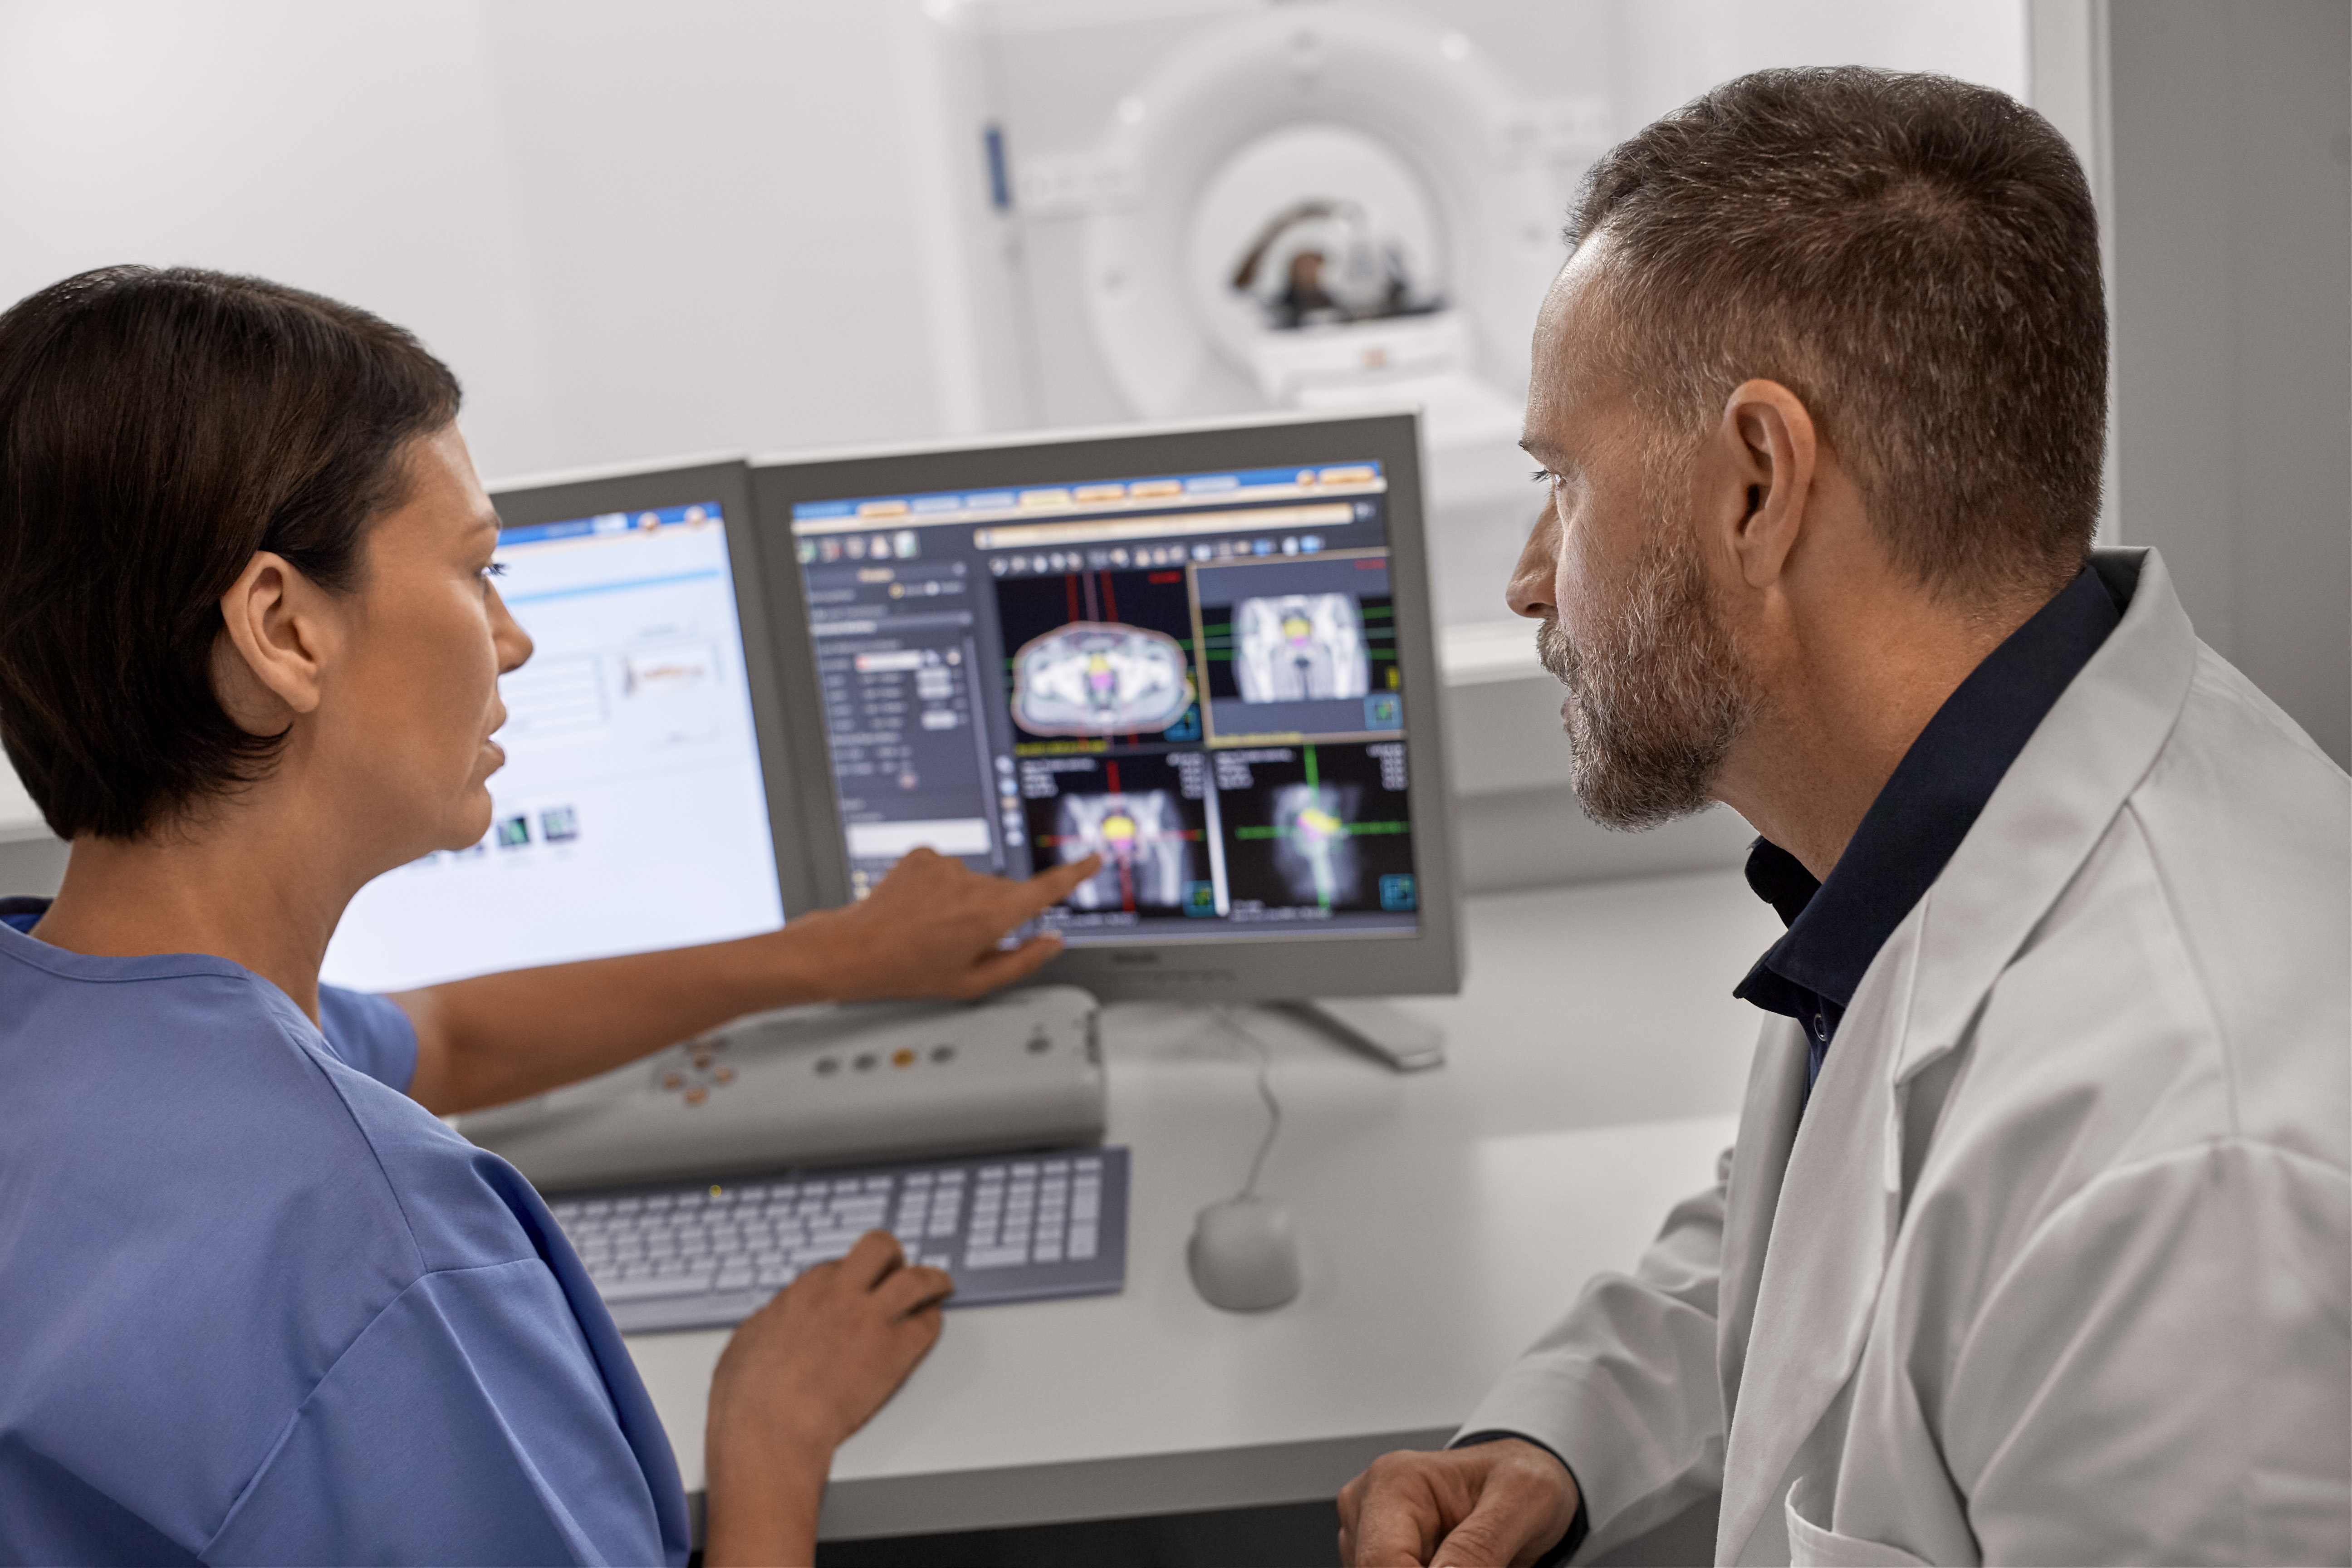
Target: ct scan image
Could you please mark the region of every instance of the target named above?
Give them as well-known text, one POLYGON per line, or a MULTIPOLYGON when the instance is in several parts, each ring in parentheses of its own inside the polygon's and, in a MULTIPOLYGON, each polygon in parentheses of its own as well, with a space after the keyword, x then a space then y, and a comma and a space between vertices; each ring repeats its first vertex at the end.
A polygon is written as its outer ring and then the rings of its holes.
POLYGON ((1191 603, 1181 570, 1105 569, 998 579, 992 584, 1006 657, 1004 676, 1008 711, 1022 735, 1040 740, 1139 738, 1197 739, 1197 679, 1192 668, 1191 603))
POLYGON ((1358 602, 1352 595, 1334 592, 1241 599, 1233 608, 1234 679, 1243 700, 1250 703, 1361 698, 1370 691, 1370 668, 1358 602))
POLYGON ((1013 654, 1013 716, 1021 728, 1043 736, 1133 734, 1163 731, 1181 721, 1195 699, 1185 651, 1174 637, 1142 626, 1080 621, 1033 639, 1013 654))
POLYGON ((1224 752, 1213 754, 1230 909, 1237 918, 1306 919, 1348 911, 1410 912, 1417 907, 1404 747, 1392 742, 1318 743, 1224 752))
POLYGON ((1188 826, 1175 794, 1158 790, 1147 792, 1058 796, 1055 850, 1063 864, 1100 853, 1104 868, 1076 889, 1066 901, 1076 909, 1176 910, 1183 905, 1187 884, 1194 879, 1194 834, 1188 826))

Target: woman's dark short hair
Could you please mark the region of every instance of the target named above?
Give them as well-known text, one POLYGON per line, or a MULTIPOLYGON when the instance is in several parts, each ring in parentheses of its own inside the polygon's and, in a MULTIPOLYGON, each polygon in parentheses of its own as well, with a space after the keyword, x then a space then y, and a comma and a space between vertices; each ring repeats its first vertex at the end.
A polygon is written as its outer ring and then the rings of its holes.
POLYGON ((1591 170, 1570 225, 1570 243, 1601 236, 1612 247, 1601 277, 1619 339, 1608 354, 1664 425, 1688 436, 1714 423, 1731 388, 1752 377, 1778 380, 1801 396, 1856 480, 1891 554, 1917 579, 1964 602, 2053 590, 2081 568, 2099 510, 2108 353, 2095 207, 2077 158, 2049 121, 2000 92, 1943 77, 1849 67, 1764 70, 1722 84, 1612 150, 1591 170))
POLYGON ((257 551, 275 552, 330 592, 357 585, 366 524, 404 499, 404 444, 453 420, 461 396, 456 378, 409 333, 361 310, 264 279, 193 269, 121 266, 86 272, 37 292, 0 316, 0 742, 50 827, 62 837, 137 837, 203 800, 253 782, 283 739, 246 733, 225 712, 212 686, 211 658, 224 627, 218 602, 257 551))

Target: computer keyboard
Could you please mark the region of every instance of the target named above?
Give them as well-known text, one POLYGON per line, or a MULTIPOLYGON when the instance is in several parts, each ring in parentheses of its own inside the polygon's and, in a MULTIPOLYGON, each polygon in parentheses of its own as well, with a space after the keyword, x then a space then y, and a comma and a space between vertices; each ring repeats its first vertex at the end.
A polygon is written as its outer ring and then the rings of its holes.
POLYGON ((1092 1149, 779 1173, 716 1183, 675 1182, 553 1194, 549 1204, 621 1330, 631 1332, 731 1325, 754 1311, 808 1267, 841 1257, 868 1229, 891 1230, 908 1258, 948 1270, 956 1282, 950 1307, 1117 1292, 1124 1284, 1129 1159, 1126 1148, 1092 1149))

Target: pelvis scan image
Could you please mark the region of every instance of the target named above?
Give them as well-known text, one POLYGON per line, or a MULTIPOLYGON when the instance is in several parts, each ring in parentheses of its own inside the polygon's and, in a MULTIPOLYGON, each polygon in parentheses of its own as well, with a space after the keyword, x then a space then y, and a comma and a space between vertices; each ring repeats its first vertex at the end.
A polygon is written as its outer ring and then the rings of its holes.
POLYGON ((1116 623, 1074 622, 1028 642, 1014 656, 1013 718, 1025 731, 1041 735, 1102 735, 1159 731, 1177 723, 1194 700, 1184 651, 1173 637, 1150 629, 1116 623))
POLYGON ((1255 703, 1311 700, 1360 698, 1370 693, 1370 667, 1356 602, 1345 594, 1317 594, 1242 599, 1234 609, 1235 682, 1244 701, 1255 703))
POLYGON ((1303 905, 1349 905, 1362 902, 1361 867, 1348 825, 1354 820, 1361 791, 1355 784, 1294 784, 1282 786, 1276 798, 1273 825, 1276 832, 1274 861, 1293 896, 1303 905))
POLYGON ((1076 889, 1066 900, 1071 907, 1085 910, 1158 908, 1171 909, 1181 905, 1187 881, 1192 879, 1192 850, 1176 796, 1166 790, 1063 795, 1058 799, 1058 850, 1065 864, 1097 853, 1104 857, 1104 868, 1076 889))

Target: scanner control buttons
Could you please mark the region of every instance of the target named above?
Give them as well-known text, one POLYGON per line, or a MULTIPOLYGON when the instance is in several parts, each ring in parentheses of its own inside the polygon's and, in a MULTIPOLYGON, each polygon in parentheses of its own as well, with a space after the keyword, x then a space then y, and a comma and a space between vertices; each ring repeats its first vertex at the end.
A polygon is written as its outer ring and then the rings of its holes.
POLYGON ((721 1059, 729 1046, 725 1039, 692 1042, 676 1048, 668 1061, 657 1069, 657 1084, 662 1092, 677 1094, 687 1107, 698 1107, 707 1102, 713 1090, 731 1083, 736 1076, 733 1068, 721 1059))
MULTIPOLYGON (((876 1070, 886 1059, 892 1068, 901 1070, 916 1068, 927 1060, 933 1065, 944 1066, 955 1060, 960 1053, 952 1043, 940 1043, 920 1050, 908 1046, 894 1048, 886 1058, 869 1051, 846 1059, 848 1067, 860 1073, 876 1070)), ((839 1075, 845 1067, 845 1058, 835 1054, 816 1057, 810 1068, 817 1077, 829 1078, 839 1075)), ((1032 1053, 1039 1053, 1050 1047, 1048 1040, 1041 1034, 1027 1047, 1032 1053)), ((716 1082, 723 1083, 731 1079, 731 1070, 722 1066, 712 1069, 716 1082)), ((683 1087, 685 1080, 673 1075, 676 1080, 664 1086, 674 1089, 683 1087)))

